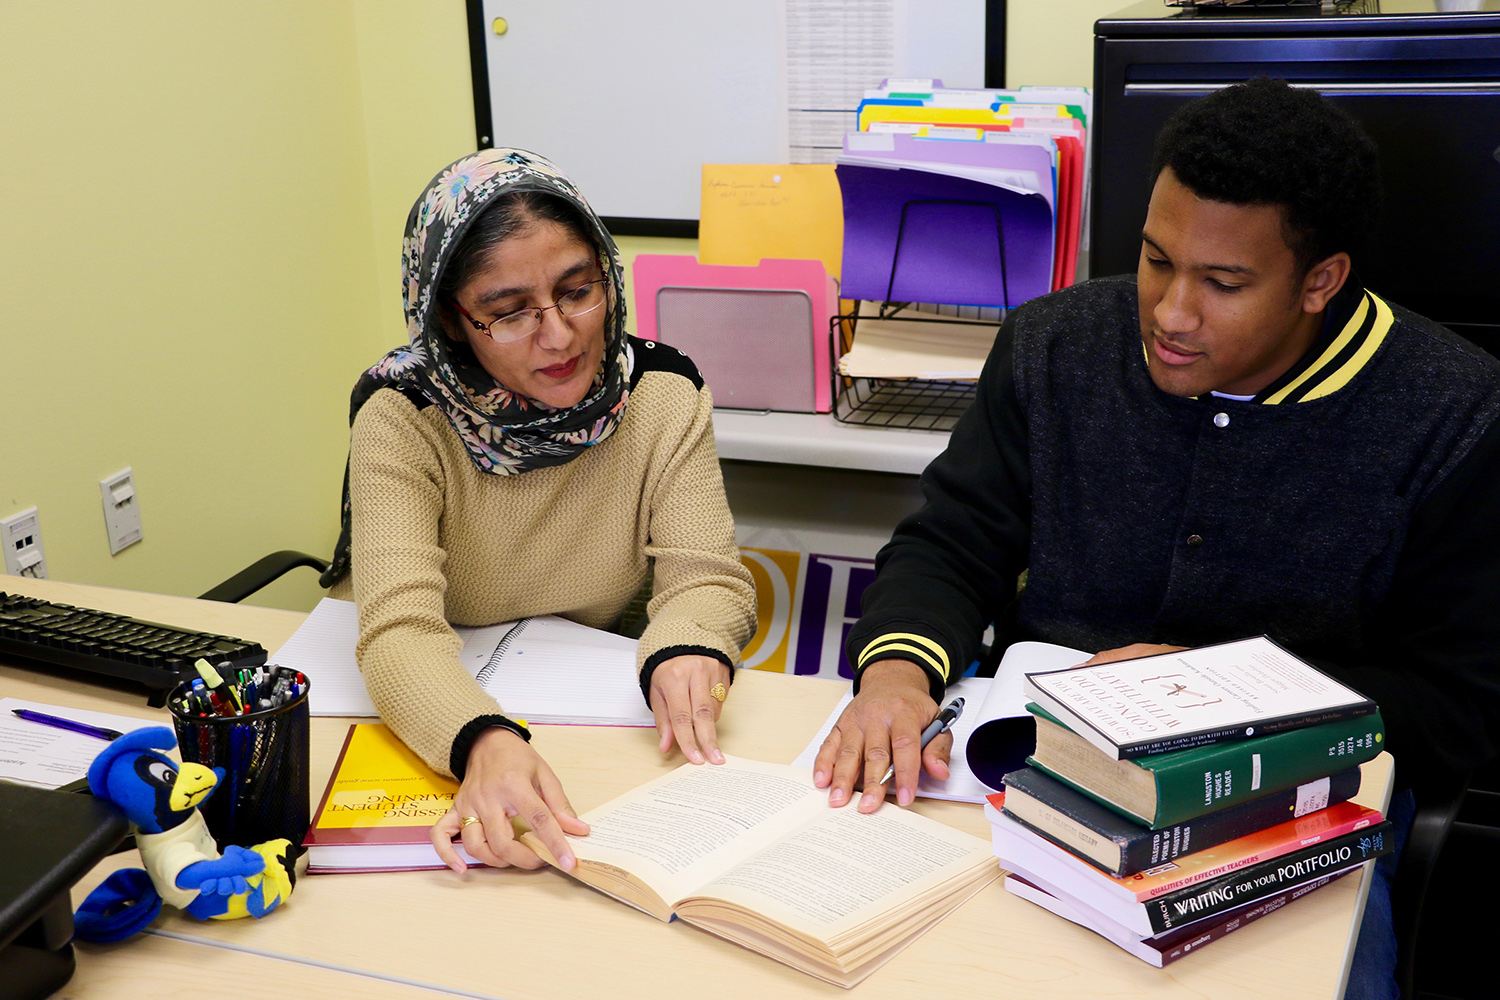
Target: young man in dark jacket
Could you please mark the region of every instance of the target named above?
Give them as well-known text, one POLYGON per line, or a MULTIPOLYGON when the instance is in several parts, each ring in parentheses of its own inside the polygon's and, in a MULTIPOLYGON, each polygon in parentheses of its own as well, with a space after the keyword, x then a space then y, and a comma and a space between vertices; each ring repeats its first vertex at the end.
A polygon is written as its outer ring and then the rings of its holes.
POLYGON ((892 762, 898 803, 910 803, 921 768, 944 778, 947 739, 920 751, 919 732, 935 714, 945 685, 975 659, 984 627, 995 624, 997 648, 1034 638, 1096 652, 1096 663, 1264 633, 1380 703, 1399 789, 1422 787, 1432 774, 1466 769, 1495 755, 1500 707, 1500 365, 1483 351, 1360 286, 1353 267, 1372 228, 1379 191, 1373 145, 1350 119, 1315 93, 1262 79, 1222 90, 1183 108, 1160 135, 1137 275, 1086 282, 1020 306, 1006 319, 979 383, 975 401, 922 479, 926 505, 903 521, 883 551, 848 646, 857 694, 816 759, 816 779, 840 805, 863 779, 862 812, 877 809, 888 788, 878 783, 892 762))

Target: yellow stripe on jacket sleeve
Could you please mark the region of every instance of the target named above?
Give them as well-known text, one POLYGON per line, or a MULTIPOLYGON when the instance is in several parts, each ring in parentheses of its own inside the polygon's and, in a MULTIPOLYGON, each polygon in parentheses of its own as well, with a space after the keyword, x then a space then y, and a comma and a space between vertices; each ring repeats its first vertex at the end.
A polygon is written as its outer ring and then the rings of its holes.
POLYGON ((861 669, 869 663, 893 653, 906 653, 914 655, 920 663, 928 665, 946 682, 951 674, 948 655, 940 644, 924 636, 910 633, 887 633, 868 643, 858 658, 857 668, 861 669))
POLYGON ((1365 340, 1347 362, 1321 382, 1318 386, 1303 397, 1303 401, 1319 398, 1336 391, 1346 385, 1369 360, 1382 343, 1394 324, 1394 317, 1388 305, 1376 295, 1366 292, 1373 303, 1376 313, 1374 324, 1365 340))

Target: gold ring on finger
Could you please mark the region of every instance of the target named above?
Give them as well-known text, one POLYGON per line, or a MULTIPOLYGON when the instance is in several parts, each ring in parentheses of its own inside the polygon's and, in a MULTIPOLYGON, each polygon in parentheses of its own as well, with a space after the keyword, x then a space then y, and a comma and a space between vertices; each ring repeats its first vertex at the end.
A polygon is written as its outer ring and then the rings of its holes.
POLYGON ((727 696, 727 687, 722 683, 716 683, 710 690, 710 695, 718 702, 723 703, 727 696))
POLYGON ((482 823, 478 816, 466 816, 461 819, 460 830, 465 829, 471 825, 482 823))

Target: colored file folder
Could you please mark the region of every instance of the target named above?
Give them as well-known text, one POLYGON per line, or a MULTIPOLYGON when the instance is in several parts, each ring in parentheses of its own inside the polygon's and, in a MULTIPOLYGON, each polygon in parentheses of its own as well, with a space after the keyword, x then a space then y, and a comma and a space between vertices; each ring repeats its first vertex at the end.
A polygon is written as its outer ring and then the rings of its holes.
POLYGON ((636 256, 633 268, 638 336, 648 340, 660 340, 687 352, 702 373, 718 406, 825 413, 832 408, 830 325, 838 306, 838 285, 817 260, 764 260, 752 267, 701 264, 693 256, 644 254, 636 256))
POLYGON ((1050 145, 1055 156, 1052 290, 1074 283, 1085 218, 1088 162, 1086 121, 1092 105, 1086 90, 1079 88, 1046 88, 1015 91, 946 89, 935 87, 925 92, 909 92, 886 88, 868 91, 859 111, 860 127, 872 133, 902 133, 928 139, 1010 141, 1050 145))
POLYGON ((1053 290, 1055 234, 1053 147, 1050 139, 1022 142, 953 141, 885 133, 849 133, 838 166, 845 211, 844 298, 947 303, 1009 307, 1053 290))
POLYGON ((764 259, 820 259, 829 275, 840 274, 842 247, 842 205, 832 164, 707 164, 703 165, 698 257, 702 264, 754 266, 764 259))

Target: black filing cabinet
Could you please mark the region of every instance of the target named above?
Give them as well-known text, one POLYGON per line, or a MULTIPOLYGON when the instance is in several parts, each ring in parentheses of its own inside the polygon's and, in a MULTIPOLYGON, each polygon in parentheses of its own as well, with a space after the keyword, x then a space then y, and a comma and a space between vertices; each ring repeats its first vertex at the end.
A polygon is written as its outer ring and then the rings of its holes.
POLYGON ((1500 354, 1500 3, 1495 0, 1391 0, 1280 8, 1168 8, 1159 0, 1148 0, 1097 21, 1095 45, 1094 166, 1090 235, 1090 272, 1095 275, 1135 272, 1149 191, 1148 173, 1154 137, 1169 115, 1183 103, 1224 85, 1264 74, 1318 89, 1360 121, 1380 148, 1386 195, 1379 238, 1356 270, 1366 285, 1386 297, 1449 326, 1500 354))

